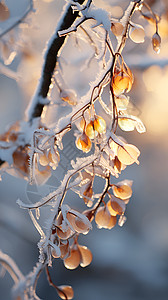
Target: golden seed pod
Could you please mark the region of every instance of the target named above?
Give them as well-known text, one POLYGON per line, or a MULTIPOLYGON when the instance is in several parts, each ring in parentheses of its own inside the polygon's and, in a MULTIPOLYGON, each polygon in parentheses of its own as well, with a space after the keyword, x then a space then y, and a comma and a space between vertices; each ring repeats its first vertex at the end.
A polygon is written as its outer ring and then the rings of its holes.
POLYGON ((74 296, 74 292, 72 287, 70 286, 64 285, 60 285, 62 286, 57 286, 57 292, 60 298, 62 299, 71 300, 74 296))
POLYGON ((131 186, 125 183, 124 184, 122 183, 118 183, 118 184, 112 187, 114 195, 119 198, 123 200, 125 200, 131 197, 132 195, 132 190, 131 186))
POLYGON ((141 25, 137 24, 133 24, 133 26, 131 26, 129 32, 129 36, 132 41, 136 43, 142 43, 144 42, 145 34, 144 28, 141 25))
POLYGON ((65 244, 62 242, 61 241, 60 246, 61 256, 60 256, 62 259, 70 252, 69 243, 67 240, 65 244))
POLYGON ((125 211, 126 205, 124 201, 120 199, 113 196, 112 197, 111 201, 110 199, 111 203, 111 206, 114 211, 116 211, 116 213, 120 215, 124 213, 125 211))
POLYGON ((84 217, 86 220, 86 222, 83 221, 81 217, 75 216, 75 215, 68 212, 67 214, 67 218, 74 230, 75 231, 79 233, 87 234, 90 228, 90 226, 89 228, 90 223, 88 219, 87 220, 85 215, 84 217), (88 224, 86 223, 87 221, 88 223, 88 224))
POLYGON ((117 156, 120 162, 126 165, 130 165, 136 162, 137 163, 139 163, 138 160, 137 160, 140 154, 140 153, 139 149, 135 146, 131 144, 126 144, 125 143, 124 148, 120 146, 119 146, 117 154, 117 156))
POLYGON ((74 222, 75 220, 74 227, 75 231, 79 233, 87 234, 90 228, 89 228, 87 224, 85 224, 85 223, 82 219, 77 216, 76 215, 74 222))
POLYGON ((136 123, 135 121, 127 118, 119 118, 118 120, 118 124, 120 128, 124 131, 133 131, 135 129, 136 123))
POLYGON ((161 43, 161 39, 160 35, 156 32, 153 36, 152 39, 152 43, 153 49, 158 55, 160 53, 161 43))
POLYGON ((61 225, 60 228, 57 228, 57 234, 60 239, 65 240, 69 238, 71 236, 72 232, 70 228, 67 229, 67 231, 63 232, 61 228, 61 225))
POLYGON ((96 116, 94 122, 94 128, 99 134, 107 132, 106 131, 106 123, 104 119, 100 116, 96 116))
POLYGON ((99 229, 100 228, 108 228, 108 226, 110 222, 111 216, 109 212, 106 208, 107 207, 99 207, 97 210, 95 217, 95 221, 99 229))
POLYGON ((85 267, 89 265, 91 263, 92 259, 92 252, 85 246, 78 245, 79 250, 81 255, 81 260, 80 265, 81 267, 85 267))
POLYGON ((82 135, 77 138, 76 143, 77 148, 81 150, 86 153, 90 151, 92 146, 92 144, 90 139, 84 132, 82 135))
POLYGON ((107 228, 110 229, 111 229, 116 225, 117 221, 117 220, 116 216, 111 216, 110 221, 108 224, 107 228))
POLYGON ((86 128, 85 132, 87 136, 91 139, 95 139, 95 138, 98 134, 98 133, 95 129, 94 125, 94 121, 90 121, 90 122, 86 127, 86 128))
POLYGON ((77 249, 71 249, 70 254, 70 256, 68 258, 64 259, 64 264, 67 269, 75 269, 79 266, 81 259, 80 253, 78 249, 76 248, 77 249))
POLYGON ((112 208, 111 204, 111 200, 110 199, 107 203, 107 208, 111 216, 116 216, 117 214, 117 212, 112 208))
POLYGON ((84 120, 83 116, 80 122, 80 127, 82 131, 84 131, 86 123, 85 118, 84 120))
POLYGON ((131 90, 132 86, 132 80, 130 76, 122 72, 119 73, 113 76, 112 83, 113 90, 115 95, 118 96, 124 92, 125 90, 125 92, 129 92, 131 90))

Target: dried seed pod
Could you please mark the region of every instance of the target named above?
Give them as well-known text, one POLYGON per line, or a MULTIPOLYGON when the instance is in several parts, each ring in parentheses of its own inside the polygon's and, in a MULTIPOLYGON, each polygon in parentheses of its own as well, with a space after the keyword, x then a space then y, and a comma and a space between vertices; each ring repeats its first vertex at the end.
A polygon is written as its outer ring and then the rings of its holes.
POLYGON ((123 200, 125 200, 131 197, 132 195, 132 190, 131 186, 132 182, 129 184, 128 185, 127 181, 122 181, 118 183, 112 187, 114 195, 119 198, 123 200))
POLYGON ((99 207, 97 210, 95 217, 95 221, 99 229, 100 228, 108 228, 108 226, 110 222, 111 216, 109 212, 106 208, 105 206, 103 207, 99 207))
POLYGON ((72 232, 70 228, 67 229, 67 231, 63 231, 60 225, 60 228, 57 228, 57 234, 60 239, 65 240, 69 238, 72 234, 72 232))
POLYGON ((77 216, 75 218, 75 224, 74 228, 76 232, 80 233, 87 234, 90 228, 82 219, 77 216))
POLYGON ((129 32, 129 36, 132 41, 136 43, 142 43, 144 42, 145 34, 144 28, 140 25, 139 24, 135 24, 131 23, 131 26, 129 32))
POLYGON ((74 230, 75 231, 79 233, 87 234, 89 231, 91 227, 91 224, 86 216, 82 214, 81 217, 77 215, 73 214, 69 212, 67 214, 67 219, 71 225, 74 230))
POLYGON ((83 131, 81 132, 85 131, 86 122, 84 118, 82 117, 81 121, 80 122, 80 129, 83 131))
POLYGON ((161 39, 160 35, 156 32, 152 37, 152 43, 153 49, 158 55, 160 53, 161 43, 161 39))
POLYGON ((111 30, 115 36, 119 36, 122 35, 124 28, 124 26, 118 21, 113 21, 111 24, 111 30))
POLYGON ((64 285, 60 285, 62 286, 57 286, 57 292, 60 298, 62 299, 71 300, 74 296, 74 292, 72 287, 70 286, 64 285))
POLYGON ((70 249, 68 240, 67 239, 66 243, 60 242, 60 246, 61 256, 60 256, 62 259, 66 257, 64 256, 70 256, 67 254, 70 254, 70 249))
POLYGON ((106 123, 104 119, 100 116, 96 116, 94 122, 94 128, 99 134, 107 132, 106 131, 106 123))
POLYGON ((116 216, 111 216, 110 221, 108 224, 107 228, 110 229, 111 229, 116 225, 117 221, 117 220, 116 216))
POLYGON ((92 146, 92 144, 90 139, 84 132, 82 135, 77 138, 76 143, 77 148, 81 150, 86 153, 90 151, 92 146))
POLYGON ((136 122, 133 120, 126 118, 122 118, 122 117, 118 119, 118 124, 120 128, 124 131, 132 131, 134 130, 136 126, 136 122))
POLYGON ((119 146, 118 149, 117 156, 120 162, 126 165, 130 165, 136 162, 137 163, 139 163, 138 160, 137 160, 140 154, 140 153, 139 149, 135 146, 131 144, 125 144, 124 147, 119 146))
POLYGON ((80 265, 81 267, 85 267, 89 265, 91 263, 92 259, 92 252, 85 246, 78 245, 79 250, 81 255, 81 260, 80 265))
POLYGON ((70 255, 68 258, 64 259, 64 264, 67 269, 75 269, 79 266, 81 259, 80 253, 77 247, 76 247, 72 249, 71 248, 70 255))
POLYGON ((60 251, 59 246, 58 248, 57 246, 58 250, 54 249, 56 248, 52 249, 52 257, 55 258, 59 258, 60 256, 60 251))
POLYGON ((125 212, 126 206, 125 202, 122 200, 113 196, 112 195, 111 202, 111 206, 114 211, 116 211, 117 214, 123 214, 125 212))
POLYGON ((107 208, 111 216, 116 216, 117 214, 117 212, 112 208, 111 204, 111 200, 110 199, 107 203, 107 208))
POLYGON ((118 96, 124 92, 125 90, 125 92, 129 92, 131 90, 132 86, 132 81, 131 77, 123 72, 119 72, 118 74, 114 74, 113 78, 112 79, 112 84, 113 90, 115 95, 118 96))
POLYGON ((91 139, 95 139, 95 138, 98 134, 98 133, 95 129, 94 125, 94 121, 91 120, 90 122, 86 127, 86 128, 85 132, 87 136, 91 139))

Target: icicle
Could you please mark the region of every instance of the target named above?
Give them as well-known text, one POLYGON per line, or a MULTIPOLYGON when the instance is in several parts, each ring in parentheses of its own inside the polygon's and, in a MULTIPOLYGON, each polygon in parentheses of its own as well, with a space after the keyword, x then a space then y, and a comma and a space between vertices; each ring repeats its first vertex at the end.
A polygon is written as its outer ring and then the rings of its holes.
POLYGON ((38 221, 40 217, 40 209, 38 208, 37 207, 35 211, 36 213, 36 217, 38 221))
POLYGON ((118 225, 121 227, 124 225, 127 219, 128 218, 124 215, 121 215, 118 221, 118 225))

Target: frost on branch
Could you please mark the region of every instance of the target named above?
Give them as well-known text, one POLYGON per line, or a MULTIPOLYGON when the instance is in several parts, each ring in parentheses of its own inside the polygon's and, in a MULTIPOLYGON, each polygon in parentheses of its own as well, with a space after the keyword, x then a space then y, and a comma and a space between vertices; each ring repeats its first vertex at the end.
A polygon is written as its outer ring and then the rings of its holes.
MULTIPOLYGON (((59 175, 59 167, 63 161, 63 153, 66 140, 70 131, 73 135, 73 143, 75 156, 74 160, 69 159, 68 169, 63 177, 59 176, 60 186, 53 191, 43 196, 35 203, 25 203, 21 200, 16 201, 22 209, 27 209, 33 224, 41 237, 38 243, 39 253, 39 260, 32 272, 23 278, 19 278, 15 289, 16 299, 39 299, 35 291, 39 275, 45 268, 49 284, 55 288, 60 298, 65 299, 72 299, 74 294, 71 286, 65 285, 56 285, 52 280, 49 270, 54 260, 61 259, 65 267, 72 270, 79 266, 86 267, 92 262, 92 253, 86 246, 79 244, 79 236, 87 235, 92 228, 92 224, 94 220, 98 228, 113 229, 116 225, 123 226, 126 220, 126 209, 132 194, 132 180, 119 180, 120 174, 126 167, 135 163, 139 164, 140 150, 118 134, 118 128, 124 131, 131 131, 135 129, 140 133, 145 132, 145 127, 139 118, 129 113, 129 95, 134 83, 134 77, 122 54, 127 38, 136 43, 144 43, 145 30, 141 25, 131 22, 135 11, 139 12, 142 17, 146 19, 147 15, 143 10, 147 10, 154 22, 156 31, 153 36, 152 41, 153 51, 159 52, 161 42, 158 32, 158 19, 151 9, 144 1, 136 0, 130 2, 121 19, 113 19, 109 12, 95 6, 94 1, 73 1, 69 0, 65 6, 53 36, 48 43, 44 57, 44 62, 39 83, 26 112, 27 120, 15 123, 0 137, 0 148, 1 170, 29 179, 30 183, 44 184, 53 173, 59 175), (64 70, 66 59, 70 65, 69 57, 64 58, 62 51, 69 44, 65 42, 74 35, 77 41, 80 35, 84 44, 94 53, 83 63, 85 68, 89 68, 93 60, 97 67, 94 78, 87 85, 86 93, 82 96, 72 87, 68 85, 64 70), (44 106, 46 111, 51 110, 55 104, 58 109, 58 113, 52 124, 43 115, 44 106), (71 205, 72 192, 78 195, 85 209, 78 210, 71 205), (40 213, 42 207, 47 207, 49 213, 46 220, 41 220, 40 213), (99 178, 101 182, 99 194, 95 189, 99 178), (59 115, 60 106, 64 108, 64 113, 59 115), (50 88, 55 89, 55 94, 49 93, 50 88)), ((77 53, 80 61, 79 48, 74 49, 77 53)), ((78 76, 79 68, 74 76, 78 76)), ((5 5, 0 11, 5 11, 5 5)))

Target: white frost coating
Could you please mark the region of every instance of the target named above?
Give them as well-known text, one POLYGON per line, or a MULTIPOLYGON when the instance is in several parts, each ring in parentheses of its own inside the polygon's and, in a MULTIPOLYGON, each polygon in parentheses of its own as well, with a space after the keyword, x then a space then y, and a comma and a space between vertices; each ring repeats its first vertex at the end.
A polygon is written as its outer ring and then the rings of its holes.
POLYGON ((29 214, 34 225, 37 230, 42 238, 45 238, 45 235, 42 229, 35 218, 31 210, 29 210, 29 214))
MULTIPOLYGON (((35 108, 39 102, 40 104, 42 100, 40 95, 39 97, 39 92, 41 88, 43 78, 42 76, 39 80, 38 85, 34 94, 29 104, 25 113, 25 114, 27 121, 30 121, 34 112, 35 108)), ((49 40, 47 44, 45 49, 44 50, 44 62, 42 68, 41 74, 43 74, 45 62, 46 61, 46 57, 48 53, 49 47, 50 49, 52 42, 53 44, 54 39, 58 37, 58 32, 62 24, 62 20, 63 20, 65 15, 66 15, 68 10, 71 5, 68 3, 64 5, 63 10, 63 11, 57 24, 57 26, 55 31, 49 40)))
MULTIPOLYGON (((95 5, 91 3, 90 7, 87 3, 86 7, 85 5, 81 5, 78 3, 73 1, 69 1, 73 6, 74 9, 80 11, 80 14, 86 19, 94 19, 96 22, 97 23, 93 26, 95 27, 101 25, 102 25, 104 29, 108 32, 110 31, 111 27, 111 25, 109 13, 105 10, 101 8, 96 7, 95 5)), ((89 0, 88 3, 90 2, 89 0)))
POLYGON ((54 249, 58 257, 62 256, 61 255, 61 252, 59 247, 55 244, 50 241, 49 242, 50 246, 54 249))
POLYGON ((8 77, 16 80, 17 81, 22 77, 16 72, 10 69, 9 67, 5 66, 1 63, 0 64, 0 73, 1 73, 8 77))
MULTIPOLYGON (((129 17, 132 10, 135 4, 135 2, 133 1, 131 1, 130 4, 124 14, 124 15, 120 20, 120 21, 124 28, 127 28, 127 24, 130 18, 129 17)), ((118 41, 116 49, 117 49, 118 49, 121 43, 122 39, 122 34, 121 36, 117 36, 117 41, 118 41)), ((118 52, 117 50, 115 51, 118 52)))
MULTIPOLYGON (((91 82, 90 83, 90 88, 86 95, 82 96, 79 103, 74 107, 72 109, 71 113, 70 113, 64 117, 60 118, 58 122, 51 125, 51 127, 55 133, 57 133, 67 126, 67 125, 71 123, 71 119, 74 114, 78 113, 84 106, 88 104, 89 105, 93 88, 98 85, 108 70, 110 70, 112 62, 111 63, 111 58, 108 63, 107 61, 106 68, 106 70, 102 69, 98 72, 96 73, 98 74, 95 80, 91 82)), ((80 113, 76 115, 78 116, 82 115, 80 113)), ((73 122, 73 119, 72 120, 73 122)))
POLYGON ((23 274, 21 272, 11 257, 10 257, 6 254, 4 254, 0 249, 0 262, 4 267, 8 271, 15 282, 15 283, 19 281, 19 280, 23 280, 24 278, 23 274))

